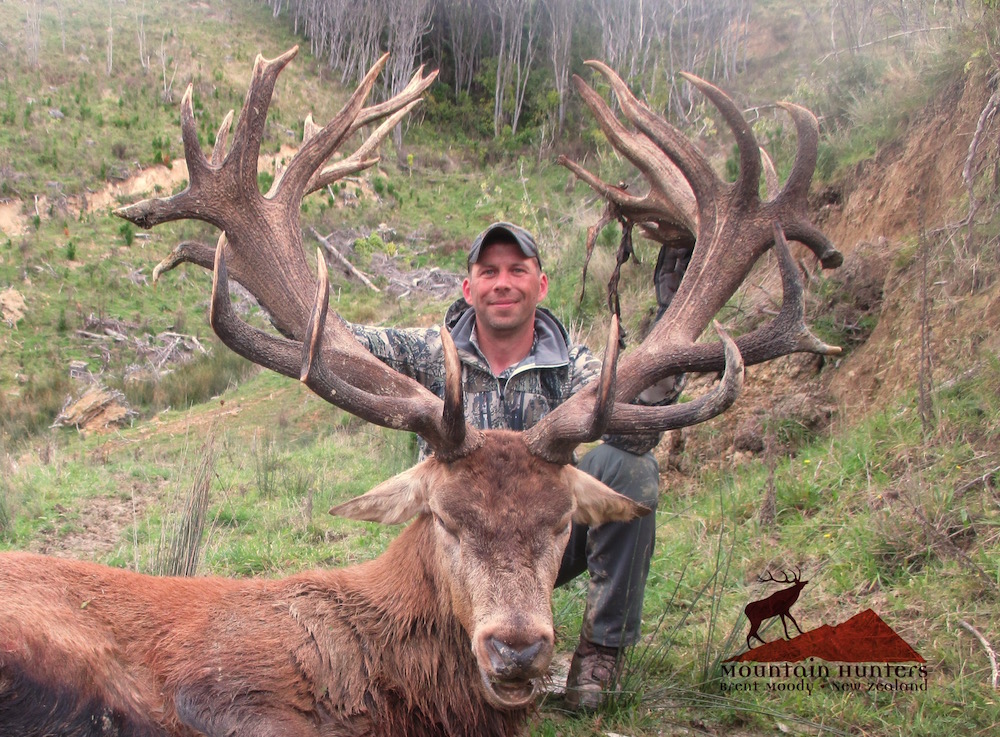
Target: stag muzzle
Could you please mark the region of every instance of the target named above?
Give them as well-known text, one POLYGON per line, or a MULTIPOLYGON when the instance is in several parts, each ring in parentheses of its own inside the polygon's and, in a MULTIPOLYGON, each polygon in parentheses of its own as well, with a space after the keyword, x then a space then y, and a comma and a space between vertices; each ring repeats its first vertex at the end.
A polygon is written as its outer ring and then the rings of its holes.
POLYGON ((518 621, 507 627, 495 626, 485 626, 478 628, 473 638, 473 645, 487 699, 498 708, 521 708, 531 703, 535 696, 537 680, 546 675, 554 651, 554 632, 550 621, 543 623, 534 618, 517 617, 518 621))

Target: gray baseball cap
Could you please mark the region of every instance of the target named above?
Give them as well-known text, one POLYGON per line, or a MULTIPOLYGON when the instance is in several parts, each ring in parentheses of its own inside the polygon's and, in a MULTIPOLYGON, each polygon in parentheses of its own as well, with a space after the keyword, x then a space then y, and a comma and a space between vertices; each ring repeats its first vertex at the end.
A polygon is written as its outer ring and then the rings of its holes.
POLYGON ((468 265, 470 266, 478 261, 481 251, 485 247, 497 242, 509 242, 517 244, 525 256, 536 259, 540 269, 542 265, 537 244, 531 234, 519 226, 506 222, 498 222, 491 225, 477 236, 473 242, 468 257, 468 265))

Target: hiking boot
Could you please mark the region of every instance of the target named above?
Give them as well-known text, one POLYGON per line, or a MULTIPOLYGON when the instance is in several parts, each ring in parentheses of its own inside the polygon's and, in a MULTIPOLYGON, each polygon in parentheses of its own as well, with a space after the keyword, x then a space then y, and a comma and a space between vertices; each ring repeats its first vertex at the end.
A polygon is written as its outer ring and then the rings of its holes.
POLYGON ((599 708, 606 694, 616 689, 623 664, 623 658, 619 649, 602 646, 581 639, 572 659, 565 690, 565 705, 572 711, 591 711, 599 708))

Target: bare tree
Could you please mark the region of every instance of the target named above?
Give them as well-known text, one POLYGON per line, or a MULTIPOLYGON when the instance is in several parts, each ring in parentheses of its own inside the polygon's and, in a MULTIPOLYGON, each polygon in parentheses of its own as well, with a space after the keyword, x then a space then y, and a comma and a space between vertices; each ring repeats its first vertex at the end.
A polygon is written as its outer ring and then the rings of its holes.
POLYGON ((932 32, 946 30, 969 15, 964 1, 946 2, 939 0, 829 0, 831 24, 831 44, 835 53, 856 51, 861 48, 883 42, 901 40, 906 46, 932 32))
POLYGON ((26 23, 26 51, 29 64, 34 67, 38 67, 40 59, 41 37, 40 27, 41 5, 40 0, 28 0, 27 4, 26 23))
POLYGON ((553 73, 558 100, 557 116, 555 134, 561 133, 564 124, 569 87, 569 77, 572 54, 573 29, 576 23, 576 16, 579 5, 575 0, 544 0, 544 5, 548 15, 551 32, 549 50, 549 54, 553 67, 553 73))
MULTIPOLYGON (((483 38, 490 22, 490 15, 486 0, 435 0, 435 23, 440 29, 440 36, 446 40, 452 56, 454 67, 453 89, 456 97, 463 92, 470 93, 481 60, 483 45, 483 38)), ((435 57, 440 61, 444 55, 439 52, 435 57)))
POLYGON ((593 0, 593 9, 601 30, 603 55, 609 66, 618 70, 628 79, 633 79, 644 73, 657 26, 656 19, 668 3, 664 0, 593 0))
POLYGON ((66 52, 66 40, 65 19, 65 15, 62 2, 58 0, 55 3, 60 30, 61 40, 61 47, 64 55, 66 52))
POLYGON ((164 103, 168 103, 173 100, 172 87, 177 70, 177 64, 173 57, 168 55, 166 45, 167 34, 164 32, 161 37, 161 42, 159 56, 162 73, 162 89, 161 98, 164 103), (168 67, 172 61, 173 67, 168 81, 168 67))
POLYGON ((144 3, 142 3, 136 13, 138 50, 140 63, 143 69, 148 71, 150 64, 150 57, 146 47, 146 34, 144 24, 145 18, 144 3))
POLYGON ((530 74, 536 53, 539 38, 538 23, 541 6, 539 0, 491 0, 493 15, 497 62, 496 81, 494 100, 494 127, 495 137, 500 135, 508 121, 507 108, 512 107, 509 120, 512 132, 516 134, 530 74), (513 103, 508 103, 509 96, 513 96, 513 103))
POLYGON ((114 33, 113 28, 113 0, 109 0, 108 8, 109 12, 107 30, 107 53, 106 72, 108 76, 111 76, 113 69, 113 37, 114 33))
POLYGON ((342 80, 345 84, 362 78, 366 70, 370 68, 381 55, 381 35, 387 23, 388 0, 369 0, 359 5, 350 4, 349 11, 342 14, 341 21, 343 25, 342 29, 330 28, 331 33, 342 32, 346 40, 342 64, 342 80))
MULTIPOLYGON (((654 62, 651 71, 644 66, 634 67, 647 81, 644 85, 650 98, 656 95, 658 82, 664 79, 669 86, 667 93, 667 108, 680 118, 687 119, 691 103, 691 86, 679 73, 695 69, 711 78, 731 78, 745 68, 750 23, 753 10, 753 0, 646 0, 647 6, 642 24, 648 48, 644 56, 654 62)), ((613 48, 616 39, 627 34, 626 30, 619 29, 607 42, 613 48)), ((637 16, 631 19, 632 27, 639 28, 637 16)), ((617 23, 624 24, 628 19, 623 17, 617 23)), ((616 32, 613 24, 608 33, 616 32)))
MULTIPOLYGON (((421 57, 422 40, 430 28, 431 10, 429 0, 389 0, 386 14, 388 51, 390 55, 385 72, 386 100, 402 92, 413 75, 421 57)), ((393 128, 393 140, 398 153, 402 146, 402 121, 393 128)))
POLYGON ((869 40, 868 35, 873 22, 873 18, 876 6, 876 0, 830 0, 831 32, 831 44, 835 52, 841 48, 852 52, 869 40), (837 36, 838 29, 842 33, 843 43, 838 45, 837 36))

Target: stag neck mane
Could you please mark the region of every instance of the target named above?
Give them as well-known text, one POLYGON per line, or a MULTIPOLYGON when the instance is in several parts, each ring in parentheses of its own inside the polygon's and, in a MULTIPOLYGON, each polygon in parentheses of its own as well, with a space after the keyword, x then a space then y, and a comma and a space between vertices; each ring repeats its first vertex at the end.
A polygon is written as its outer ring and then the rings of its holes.
POLYGON ((405 734, 419 737, 447 734, 514 735, 522 731, 529 708, 501 712, 490 707, 478 685, 480 677, 477 663, 468 645, 469 637, 453 614, 445 582, 440 581, 431 555, 436 555, 430 514, 423 514, 407 526, 380 557, 351 568, 302 574, 287 581, 302 590, 302 601, 289 607, 295 619, 307 629, 321 651, 320 633, 344 628, 357 634, 359 666, 367 682, 364 690, 365 706, 372 715, 371 735, 405 734), (459 662, 442 654, 461 653, 459 662), (308 612, 303 605, 316 607, 308 612))

